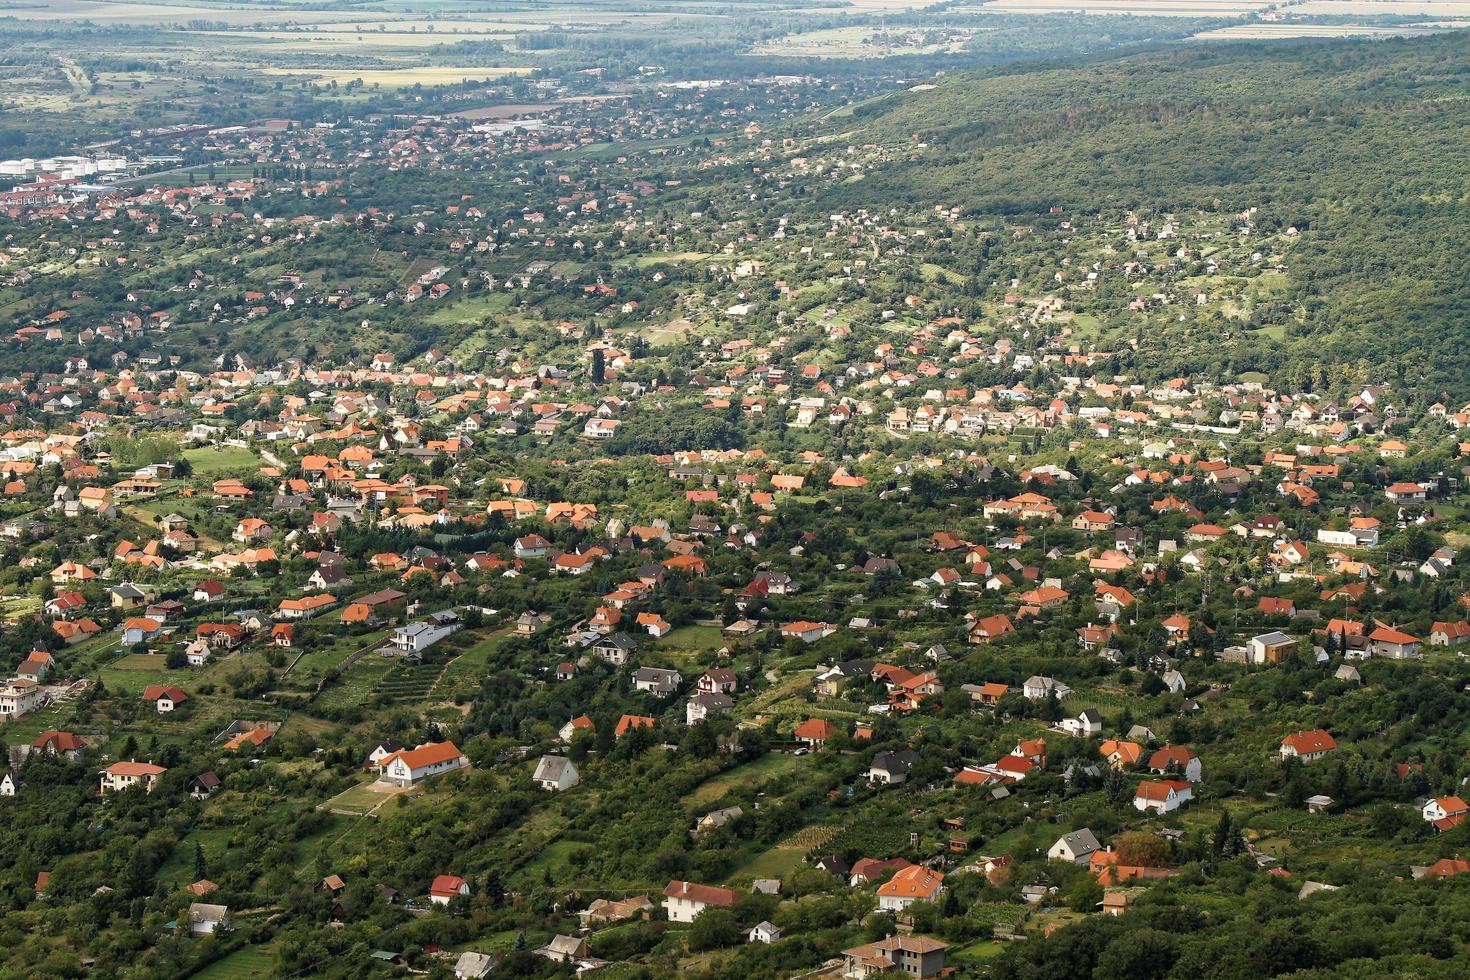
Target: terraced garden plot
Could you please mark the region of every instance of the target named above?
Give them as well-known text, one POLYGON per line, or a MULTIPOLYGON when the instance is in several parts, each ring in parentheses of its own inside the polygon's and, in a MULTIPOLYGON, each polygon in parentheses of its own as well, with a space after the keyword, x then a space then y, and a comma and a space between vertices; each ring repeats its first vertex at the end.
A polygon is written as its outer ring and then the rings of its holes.
POLYGON ((390 670, 379 682, 374 689, 374 694, 387 696, 392 702, 417 702, 424 699, 443 670, 443 665, 421 666, 412 666, 405 664, 390 670))
POLYGON ((367 703, 371 698, 378 682, 384 678, 392 668, 391 664, 381 662, 381 658, 369 657, 350 668, 339 680, 325 688, 315 702, 321 706, 334 709, 367 703))
POLYGON ((192 976, 198 980, 252 980, 259 977, 271 975, 275 969, 276 962, 274 953, 270 947, 262 946, 246 946, 211 964, 192 976))

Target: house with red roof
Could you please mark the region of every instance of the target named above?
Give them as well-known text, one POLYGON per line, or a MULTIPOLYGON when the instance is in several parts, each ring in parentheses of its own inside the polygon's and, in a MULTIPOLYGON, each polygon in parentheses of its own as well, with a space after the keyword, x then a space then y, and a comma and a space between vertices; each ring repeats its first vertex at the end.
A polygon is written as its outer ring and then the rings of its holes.
POLYGON ((412 749, 398 751, 383 757, 378 763, 380 771, 379 782, 404 787, 416 785, 426 779, 469 766, 469 761, 452 741, 436 743, 424 743, 412 749))
POLYGON ((729 908, 737 904, 743 897, 739 892, 726 888, 673 879, 664 890, 664 905, 669 922, 690 923, 709 907, 729 908))
POLYGON ((1420 641, 1417 637, 1387 626, 1379 626, 1369 636, 1369 652, 1373 656, 1399 660, 1408 659, 1419 659, 1422 655, 1420 641))
POLYGON ((1442 832, 1452 829, 1460 824, 1470 812, 1470 805, 1457 795, 1437 798, 1432 798, 1425 802, 1421 811, 1424 820, 1434 825, 1437 831, 1442 832))
POLYGON ((154 703, 157 713, 166 713, 174 711, 178 706, 188 701, 189 697, 180 687, 171 685, 150 685, 145 688, 143 700, 154 703))
POLYGON ((1193 799, 1192 786, 1188 781, 1167 779, 1156 781, 1143 781, 1137 788, 1134 799, 1134 807, 1141 812, 1163 815, 1178 809, 1193 799))
POLYGON ((1336 740, 1326 730, 1317 729, 1296 732, 1284 738, 1280 746, 1279 753, 1282 760, 1295 757, 1304 762, 1310 762, 1321 758, 1337 748, 1336 740))
POLYGON ((434 877, 429 890, 429 898, 433 904, 446 905, 456 897, 468 895, 470 891, 468 884, 464 879, 456 875, 448 874, 442 874, 434 877))
POLYGON ((796 726, 793 732, 793 737, 799 741, 813 748, 821 748, 838 730, 837 726, 823 719, 811 718, 796 726))
POLYGON ((944 874, 917 864, 900 870, 878 888, 879 911, 901 912, 916 902, 934 902, 944 889, 944 874))

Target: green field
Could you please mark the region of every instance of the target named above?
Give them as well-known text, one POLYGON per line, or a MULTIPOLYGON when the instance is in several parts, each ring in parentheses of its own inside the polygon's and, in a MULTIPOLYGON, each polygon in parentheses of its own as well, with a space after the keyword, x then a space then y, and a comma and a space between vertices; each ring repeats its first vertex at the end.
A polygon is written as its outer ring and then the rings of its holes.
POLYGON ((275 955, 268 947, 246 946, 211 964, 192 976, 198 980, 252 980, 259 977, 273 975, 276 963, 275 955))
POLYGON ((195 476, 203 478, 226 474, 233 475, 250 475, 262 465, 261 459, 248 448, 231 446, 207 446, 185 449, 184 456, 191 464, 195 476))
POLYGON ((711 778, 683 797, 683 802, 692 807, 708 804, 719 799, 731 790, 744 786, 754 787, 765 780, 791 772, 810 764, 811 756, 800 757, 785 753, 769 753, 764 757, 711 778))

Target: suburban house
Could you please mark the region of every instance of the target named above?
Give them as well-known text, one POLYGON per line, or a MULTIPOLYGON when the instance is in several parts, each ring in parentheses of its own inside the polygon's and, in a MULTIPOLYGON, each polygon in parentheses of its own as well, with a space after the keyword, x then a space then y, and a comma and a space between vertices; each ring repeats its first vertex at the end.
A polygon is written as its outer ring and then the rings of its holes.
POLYGON ((1401 631, 1385 626, 1379 626, 1369 636, 1369 651, 1372 656, 1399 660, 1420 658, 1422 654, 1419 639, 1401 631))
POLYGON ((669 922, 690 923, 708 907, 734 907, 743 897, 740 893, 730 889, 685 881, 673 880, 663 890, 665 908, 669 922))
POLYGON ((729 668, 712 668, 700 676, 696 682, 696 689, 702 693, 734 694, 738 688, 738 678, 734 671, 729 668))
POLYGON ((665 697, 676 692, 683 679, 681 674, 675 670, 651 667, 639 667, 632 675, 633 687, 637 690, 651 693, 659 697, 665 697))
POLYGON ((1421 811, 1424 820, 1433 824, 1438 831, 1442 832, 1452 829, 1460 824, 1470 812, 1470 806, 1458 795, 1428 799, 1423 805, 1421 811))
POLYGON ((537 949, 536 953, 554 962, 563 963, 574 963, 589 956, 586 940, 571 936, 557 934, 544 946, 537 949))
POLYGON ((592 647, 592 652, 614 666, 622 666, 626 664, 636 649, 636 644, 626 633, 616 632, 599 639, 592 647))
POLYGON ((797 621, 781 627, 781 635, 785 638, 795 638, 804 643, 814 643, 835 632, 837 628, 826 623, 803 621, 797 621))
POLYGON ((50 756, 59 756, 72 760, 77 759, 87 744, 82 738, 70 732, 48 730, 32 741, 30 747, 31 751, 50 756))
POLYGON ((0 683, 0 720, 11 721, 25 716, 41 705, 41 689, 35 681, 22 678, 15 678, 0 683))
POLYGON ((583 714, 570 719, 559 731, 559 738, 565 743, 571 743, 578 733, 584 732, 588 734, 595 734, 596 725, 588 715, 583 714))
POLYGON ((841 976, 846 980, 863 980, 867 978, 896 972, 920 980, 930 980, 945 973, 947 944, 926 936, 894 935, 880 941, 844 950, 841 976))
POLYGON ((1052 678, 1034 675, 1024 681, 1022 689, 1023 696, 1030 700, 1044 700, 1048 697, 1054 696, 1057 700, 1061 700, 1071 695, 1073 690, 1065 684, 1052 678))
POLYGON ((468 884, 464 879, 456 875, 448 874, 442 874, 434 877, 429 890, 429 898, 432 903, 440 905, 446 905, 456 897, 468 895, 470 891, 468 884))
POLYGON ((905 782, 919 758, 918 752, 908 749, 881 752, 875 755, 866 774, 869 781, 876 784, 895 785, 905 782))
POLYGON ((1462 620, 1454 622, 1435 622, 1432 626, 1429 637, 1429 643, 1433 646, 1457 646, 1470 641, 1470 622, 1462 620))
POLYGON ((1337 748, 1336 740, 1326 730, 1317 729, 1293 733, 1285 738, 1280 745, 1279 754, 1283 760, 1294 757, 1304 762, 1310 762, 1321 758, 1337 748))
POLYGON ((415 785, 427 778, 469 766, 468 760, 451 741, 437 743, 424 743, 411 750, 401 750, 381 758, 378 763, 380 770, 379 782, 405 787, 415 785))
POLYGON ((967 632, 968 641, 973 644, 981 644, 988 643, 1005 635, 1016 632, 1010 619, 1005 614, 997 614, 977 619, 969 628, 967 632))
POLYGON ((1086 708, 1077 715, 1065 718, 1058 724, 1060 728, 1075 737, 1090 737, 1102 732, 1103 722, 1101 714, 1095 708, 1086 708))
POLYGON ((575 765, 567 758, 556 756, 542 756, 539 760, 532 777, 541 789, 554 792, 567 790, 579 784, 580 778, 575 765))
POLYGON ((227 906, 202 903, 190 903, 187 912, 189 932, 192 937, 208 936, 223 928, 229 928, 229 914, 227 906))
POLYGON ((169 685, 149 685, 145 689, 142 699, 153 703, 157 712, 161 714, 171 712, 190 699, 180 687, 169 685))
POLYGON ((411 623, 395 628, 390 641, 392 647, 395 651, 406 654, 416 654, 421 653, 460 629, 461 624, 457 616, 450 612, 434 613, 425 620, 411 623))
POLYGON ((100 772, 100 790, 102 795, 142 785, 148 793, 153 790, 157 781, 167 770, 162 767, 148 763, 140 763, 133 760, 116 762, 100 772))
POLYGON ((728 695, 715 693, 699 693, 690 698, 686 705, 686 724, 691 726, 715 716, 727 713, 733 708, 734 702, 728 695))
POLYGON ((1164 774, 1175 771, 1181 774, 1190 783, 1200 782, 1202 775, 1202 766, 1198 755, 1183 746, 1166 746, 1153 752, 1148 759, 1147 766, 1150 772, 1164 774))
POLYGON ((768 921, 762 921, 748 931, 747 936, 747 943, 760 943, 769 944, 780 940, 783 931, 768 921))
POLYGON ((1158 781, 1144 781, 1137 787, 1134 799, 1134 807, 1141 812, 1150 812, 1161 815, 1174 811, 1192 799, 1192 786, 1188 781, 1167 779, 1158 781))
POLYGON ((915 902, 934 902, 943 890, 944 875, 921 865, 912 865, 898 871, 877 890, 879 911, 902 911, 915 902))
POLYGON ((1296 649, 1297 641, 1278 630, 1251 637, 1247 644, 1247 654, 1249 662, 1256 665, 1275 664, 1282 663, 1288 655, 1296 649))
POLYGON ((133 646, 149 642, 157 638, 161 633, 163 624, 156 620, 145 617, 131 617, 123 621, 121 628, 123 645, 133 646))
POLYGON ((838 731, 837 727, 824 719, 810 718, 798 725, 793 731, 793 737, 798 741, 812 748, 819 748, 824 745, 829 738, 838 731))
POLYGON ((1091 830, 1086 828, 1063 835, 1048 850, 1047 855, 1050 860, 1066 861, 1080 866, 1088 864, 1090 858, 1093 853, 1101 850, 1101 846, 1091 830))

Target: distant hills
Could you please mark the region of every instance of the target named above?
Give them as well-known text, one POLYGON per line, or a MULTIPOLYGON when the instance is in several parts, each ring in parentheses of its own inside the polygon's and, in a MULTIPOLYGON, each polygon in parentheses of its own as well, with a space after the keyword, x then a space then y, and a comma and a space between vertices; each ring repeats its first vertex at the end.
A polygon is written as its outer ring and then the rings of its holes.
POLYGON ((1269 344, 1244 332, 1235 343, 1273 348, 1172 352, 1184 367, 1212 368, 1218 358, 1266 355, 1268 367, 1390 362, 1405 390, 1470 398, 1470 46, 1461 32, 1431 39, 1194 47, 1077 66, 1023 65, 941 80, 935 88, 876 99, 828 122, 851 141, 910 148, 869 180, 832 190, 819 206, 862 206, 928 201, 1021 220, 1058 206, 1070 213, 1201 208, 1230 212, 1259 206, 1264 220, 1301 229, 1301 245, 1292 251, 1291 288, 1280 300, 1291 313, 1283 342, 1269 344))

